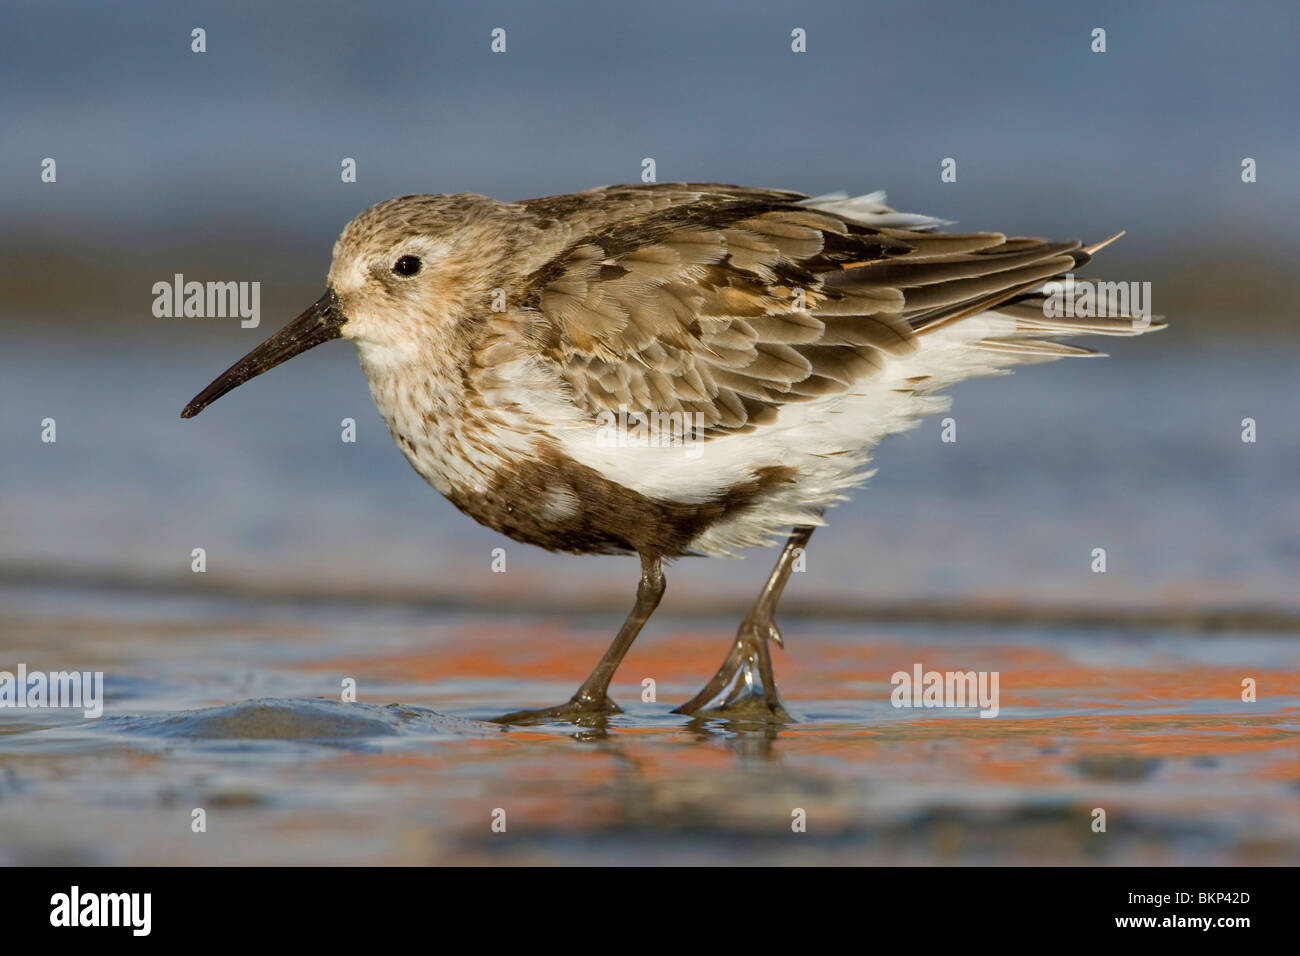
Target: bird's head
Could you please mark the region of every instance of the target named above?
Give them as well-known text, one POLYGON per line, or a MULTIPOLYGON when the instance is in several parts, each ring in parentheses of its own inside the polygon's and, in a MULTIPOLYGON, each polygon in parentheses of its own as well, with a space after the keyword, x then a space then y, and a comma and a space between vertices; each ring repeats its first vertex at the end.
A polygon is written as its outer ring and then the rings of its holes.
POLYGON ((218 398, 252 378, 321 343, 340 337, 354 340, 366 365, 398 365, 451 354, 460 335, 459 320, 485 307, 492 297, 494 269, 506 253, 511 231, 502 227, 510 216, 509 207, 481 195, 413 195, 388 200, 366 209, 346 226, 335 244, 326 292, 306 310, 226 370, 192 400, 181 413, 183 418, 193 417, 218 398))

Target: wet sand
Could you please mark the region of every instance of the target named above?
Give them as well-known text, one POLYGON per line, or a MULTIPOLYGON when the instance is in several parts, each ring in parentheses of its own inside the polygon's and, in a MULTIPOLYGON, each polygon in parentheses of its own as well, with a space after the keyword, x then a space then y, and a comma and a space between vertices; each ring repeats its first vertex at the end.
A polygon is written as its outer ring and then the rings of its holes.
POLYGON ((571 693, 617 623, 614 617, 435 615, 423 612, 96 594, 83 612, 67 613, 73 594, 3 593, 5 646, 29 667, 103 669, 108 692, 104 717, 89 721, 70 711, 0 711, 0 864, 104 864, 751 863, 936 864, 1294 864, 1300 862, 1300 689, 1291 635, 840 622, 785 617, 788 652, 776 655, 783 693, 799 721, 780 727, 670 715, 718 665, 730 637, 727 621, 664 615, 633 648, 612 690, 626 712, 592 728, 558 724, 504 730, 485 719, 513 708, 557 703, 571 693), (890 674, 919 662, 928 670, 998 670, 1001 714, 982 720, 974 710, 901 709, 890 705, 890 674), (1259 701, 1242 703, 1239 684, 1246 675, 1257 680, 1259 701), (339 701, 344 678, 356 680, 357 702, 339 701), (206 811, 206 833, 190 830, 195 807, 206 811), (656 702, 640 699, 645 678, 656 681, 656 702), (1097 807, 1106 810, 1106 833, 1091 830, 1097 807), (806 811, 806 832, 791 831, 796 809, 806 811), (491 829, 498 810, 505 812, 505 833, 491 829))

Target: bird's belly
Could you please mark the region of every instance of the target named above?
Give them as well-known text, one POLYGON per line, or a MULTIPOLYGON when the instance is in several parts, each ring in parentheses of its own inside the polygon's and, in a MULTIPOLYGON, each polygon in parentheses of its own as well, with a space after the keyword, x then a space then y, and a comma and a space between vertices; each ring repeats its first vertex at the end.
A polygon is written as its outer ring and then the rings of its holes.
POLYGON ((556 445, 539 439, 529 453, 504 456, 491 460, 458 443, 434 449, 428 442, 416 442, 397 433, 393 436, 416 471, 463 513, 512 539, 554 551, 589 554, 639 553, 672 558, 692 552, 692 544, 712 526, 733 521, 748 511, 759 515, 763 502, 793 481, 793 470, 779 467, 761 468, 752 476, 702 500, 676 500, 670 495, 644 495, 563 454, 556 445))
POLYGON ((392 437, 416 472, 464 513, 512 539, 551 550, 579 553, 638 553, 668 557, 691 553, 726 554, 754 544, 770 543, 793 524, 820 523, 821 496, 805 486, 804 464, 776 451, 745 460, 748 443, 726 450, 710 441, 693 448, 628 449, 601 441, 595 430, 576 426, 557 415, 541 422, 518 407, 477 408, 388 388, 372 380, 372 390, 392 437))

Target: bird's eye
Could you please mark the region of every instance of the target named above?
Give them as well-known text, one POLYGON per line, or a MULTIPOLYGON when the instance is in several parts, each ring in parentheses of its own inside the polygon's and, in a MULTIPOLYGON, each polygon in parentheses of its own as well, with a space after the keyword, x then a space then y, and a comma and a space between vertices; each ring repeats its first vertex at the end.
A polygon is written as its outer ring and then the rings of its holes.
POLYGON ((410 255, 404 255, 397 260, 393 266, 392 270, 396 275, 407 277, 416 275, 422 269, 422 262, 420 258, 410 255))

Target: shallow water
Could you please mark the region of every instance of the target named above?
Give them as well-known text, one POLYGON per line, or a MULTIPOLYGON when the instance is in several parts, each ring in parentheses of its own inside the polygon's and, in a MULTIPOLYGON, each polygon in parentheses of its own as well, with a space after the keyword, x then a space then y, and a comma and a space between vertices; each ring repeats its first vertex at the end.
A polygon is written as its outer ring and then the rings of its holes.
POLYGON ((656 619, 630 654, 611 692, 626 712, 589 728, 560 723, 506 730, 485 720, 506 710, 560 702, 573 691, 617 622, 604 616, 573 620, 331 607, 96 596, 97 614, 58 612, 46 593, 7 594, 2 629, 17 660, 106 671, 106 714, 95 721, 67 711, 0 711, 0 862, 109 864, 669 862, 936 863, 1300 863, 1300 686, 1291 635, 1139 633, 785 621, 788 651, 776 655, 782 690, 797 722, 780 727, 670 715, 722 659, 730 629, 722 620, 656 619), (1001 715, 983 720, 973 710, 895 709, 888 675, 920 663, 927 669, 999 671, 1001 715), (1258 681, 1259 702, 1240 702, 1242 676, 1258 681), (343 679, 357 681, 357 703, 339 701, 343 679), (206 833, 190 832, 194 808, 206 811, 206 833), (1090 829, 1096 807, 1107 810, 1106 833, 1090 829), (791 832, 796 807, 806 811, 807 832, 791 832), (641 700, 645 678, 655 680, 656 702, 641 700), (493 813, 505 812, 505 832, 492 832, 493 813))

